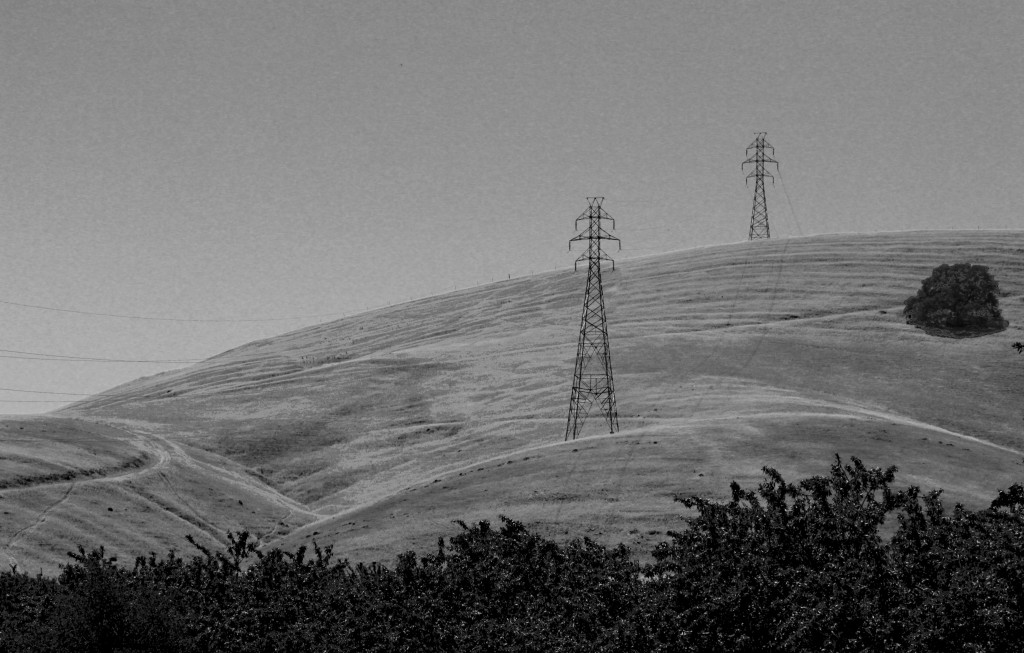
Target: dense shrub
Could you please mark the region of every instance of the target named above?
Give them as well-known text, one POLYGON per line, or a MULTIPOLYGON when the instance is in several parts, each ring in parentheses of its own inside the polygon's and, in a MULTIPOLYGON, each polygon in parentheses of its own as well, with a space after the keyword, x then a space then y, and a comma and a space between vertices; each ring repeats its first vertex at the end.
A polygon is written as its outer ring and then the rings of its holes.
POLYGON ((521 523, 505 518, 496 530, 487 521, 467 526, 428 555, 402 554, 393 567, 335 562, 330 549, 260 552, 246 533, 231 535, 223 552, 199 547, 199 555, 187 560, 175 555, 139 557, 132 568, 119 566, 101 550, 76 552, 58 579, 0 572, 0 651, 996 651, 1018 650, 1024 635, 1024 487, 1018 484, 1000 493, 987 511, 944 510, 938 491, 922 496, 917 488, 892 489, 895 469, 869 469, 854 457, 847 465, 837 458, 828 475, 789 484, 770 467, 756 492, 732 485, 732 500, 721 504, 696 497, 678 498, 697 512, 684 529, 654 551, 654 564, 640 566, 623 546, 607 548, 585 538, 560 544, 530 533, 521 523), (896 531, 888 542, 879 535, 879 526, 890 519, 896 531))
POLYGON ((670 573, 676 610, 687 624, 694 650, 709 651, 856 650, 885 650, 892 604, 885 549, 877 530, 888 514, 906 502, 907 495, 889 490, 896 469, 869 470, 857 459, 845 467, 837 461, 829 477, 814 477, 794 485, 785 483, 777 471, 765 468, 766 479, 754 493, 732 484, 732 501, 722 505, 699 498, 679 498, 686 505, 699 510, 689 528, 655 551, 659 569, 670 573))
POLYGON ((970 330, 987 332, 1003 328, 1005 324, 998 306, 999 287, 986 266, 961 263, 952 265, 944 264, 935 268, 930 276, 922 281, 922 286, 915 296, 906 299, 903 313, 909 323, 925 327, 941 329, 970 330))

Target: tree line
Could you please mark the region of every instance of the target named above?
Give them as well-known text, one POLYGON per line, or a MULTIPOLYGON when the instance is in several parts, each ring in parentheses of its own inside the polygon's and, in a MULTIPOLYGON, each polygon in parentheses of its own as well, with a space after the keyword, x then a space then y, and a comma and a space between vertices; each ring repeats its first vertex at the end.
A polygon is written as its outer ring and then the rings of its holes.
POLYGON ((607 547, 584 537, 561 543, 532 534, 521 522, 502 517, 500 525, 458 523, 460 531, 426 554, 404 553, 391 564, 352 565, 326 548, 260 551, 247 533, 232 533, 224 550, 211 550, 192 542, 198 552, 188 559, 175 553, 139 557, 128 567, 98 549, 73 552, 58 578, 34 576, 11 569, 0 574, 0 651, 18 651, 996 651, 1018 650, 1024 638, 1024 488, 1018 483, 999 493, 986 510, 946 509, 938 492, 923 493, 916 487, 894 489, 895 467, 880 469, 836 458, 828 474, 788 484, 776 470, 764 468, 764 481, 754 490, 732 484, 730 501, 717 502, 697 497, 676 497, 696 513, 653 551, 653 562, 640 564, 626 546, 607 547), (878 529, 888 521, 892 537, 883 538, 878 529))

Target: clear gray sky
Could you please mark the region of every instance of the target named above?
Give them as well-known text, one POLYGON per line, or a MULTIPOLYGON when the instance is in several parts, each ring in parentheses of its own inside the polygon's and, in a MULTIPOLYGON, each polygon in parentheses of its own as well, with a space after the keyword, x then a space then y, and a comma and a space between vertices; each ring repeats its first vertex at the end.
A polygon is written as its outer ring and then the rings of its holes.
MULTIPOLYGON (((1 0, 0 5, 0 301, 92 312, 187 319, 254 319, 349 313, 514 276, 573 265, 566 246, 588 195, 602 195, 624 244, 619 259, 745 239, 752 199, 739 166, 756 131, 766 131, 781 165, 781 177, 768 191, 769 218, 775 238, 845 231, 1021 227, 1024 157, 1024 2, 911 2, 659 2, 234 1, 1 0)), ((115 318, 48 311, 0 303, 0 350, 129 359, 193 359, 329 318, 265 322, 179 322, 115 318)), ((0 359, 0 387, 88 394, 174 365, 0 359)), ((75 397, 0 390, 0 413, 39 412, 75 397)))

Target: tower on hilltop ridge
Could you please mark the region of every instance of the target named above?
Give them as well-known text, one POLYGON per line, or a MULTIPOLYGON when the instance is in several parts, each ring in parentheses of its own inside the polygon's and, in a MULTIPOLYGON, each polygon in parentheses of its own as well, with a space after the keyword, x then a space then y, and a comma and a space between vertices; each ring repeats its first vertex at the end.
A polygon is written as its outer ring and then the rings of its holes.
POLYGON ((764 187, 764 177, 770 177, 774 185, 774 176, 765 170, 767 164, 774 164, 778 167, 778 162, 764 152, 769 149, 773 155, 775 150, 766 140, 766 132, 758 132, 754 141, 746 149, 749 158, 741 164, 741 168, 749 164, 754 166, 753 170, 747 175, 746 182, 749 186, 749 180, 752 176, 755 180, 753 204, 749 234, 749 240, 770 238, 770 233, 767 208, 764 187), (751 149, 755 150, 754 155, 749 156, 751 149))
POLYGON ((602 221, 610 221, 614 230, 614 220, 600 207, 604 197, 588 197, 589 209, 576 219, 577 227, 580 221, 586 221, 586 228, 570 241, 570 252, 575 241, 587 241, 587 250, 577 258, 573 269, 578 269, 578 263, 585 260, 589 266, 584 304, 580 325, 578 346, 565 440, 576 439, 582 429, 592 405, 598 404, 612 434, 618 429, 618 418, 616 406, 603 291, 601 261, 610 261, 614 271, 614 261, 601 251, 601 240, 613 240, 622 243, 603 228, 602 221))

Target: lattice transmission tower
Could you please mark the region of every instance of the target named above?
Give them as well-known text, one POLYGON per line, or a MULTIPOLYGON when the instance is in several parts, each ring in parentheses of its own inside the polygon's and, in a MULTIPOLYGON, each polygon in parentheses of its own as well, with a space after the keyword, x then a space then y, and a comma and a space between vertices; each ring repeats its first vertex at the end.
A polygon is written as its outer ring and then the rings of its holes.
POLYGON ((745 177, 748 187, 750 178, 755 178, 755 184, 752 213, 749 234, 749 240, 770 238, 770 232, 764 186, 764 177, 771 178, 774 185, 774 176, 765 170, 767 165, 772 164, 779 165, 773 157, 766 154, 764 150, 770 150, 774 155, 774 148, 765 140, 766 132, 758 132, 754 141, 746 150, 748 158, 741 166, 742 168, 751 163, 755 168, 745 177), (749 156, 751 149, 755 150, 754 156, 749 156))
POLYGON ((618 430, 618 418, 615 399, 602 280, 602 261, 609 261, 614 271, 614 261, 602 251, 601 240, 617 241, 621 250, 621 241, 604 229, 603 222, 609 220, 614 230, 614 220, 600 207, 604 197, 588 197, 589 209, 576 219, 577 228, 581 220, 586 222, 586 228, 570 241, 570 252, 575 241, 587 241, 587 250, 575 260, 574 270, 582 260, 587 262, 588 272, 586 291, 580 326, 578 346, 565 440, 576 439, 580 433, 592 406, 598 404, 612 434, 618 430))

